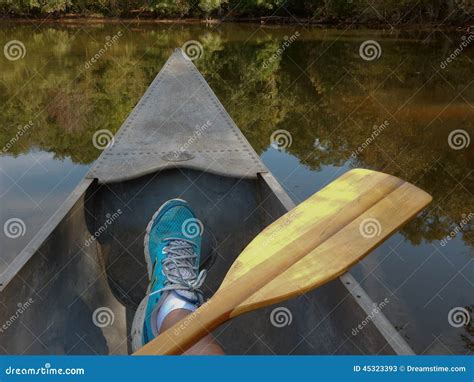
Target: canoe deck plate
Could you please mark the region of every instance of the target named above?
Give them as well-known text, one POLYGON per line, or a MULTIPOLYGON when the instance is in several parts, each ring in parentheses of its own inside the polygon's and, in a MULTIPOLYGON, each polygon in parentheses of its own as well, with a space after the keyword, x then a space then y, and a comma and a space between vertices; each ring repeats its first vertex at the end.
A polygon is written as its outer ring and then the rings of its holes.
POLYGON ((177 49, 171 56, 120 129, 107 149, 103 152, 89 172, 86 178, 96 178, 102 183, 116 182, 134 178, 163 169, 181 167, 196 169, 220 175, 244 178, 255 178, 258 174, 267 170, 253 149, 227 113, 205 80, 191 61, 181 50, 177 49))

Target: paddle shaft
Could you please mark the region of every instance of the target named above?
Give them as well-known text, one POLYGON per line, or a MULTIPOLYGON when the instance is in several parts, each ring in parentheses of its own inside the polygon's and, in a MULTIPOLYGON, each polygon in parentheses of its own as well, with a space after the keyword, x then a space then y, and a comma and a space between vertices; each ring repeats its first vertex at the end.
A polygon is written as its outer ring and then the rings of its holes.
POLYGON ((181 354, 224 322, 237 314, 232 314, 235 308, 269 282, 275 277, 283 271, 289 268, 296 259, 291 259, 291 254, 282 250, 276 261, 266 261, 258 265, 252 270, 225 288, 216 292, 213 297, 195 311, 174 325, 163 333, 158 337, 134 353, 134 355, 156 354, 171 355, 181 354))
POLYGON ((154 340, 135 352, 134 355, 160 354, 161 355, 176 355, 181 354, 224 322, 229 319, 229 312, 231 311, 235 296, 227 291, 222 291, 215 294, 211 299, 201 306, 195 311, 171 327, 154 340))
MULTIPOLYGON (((239 305, 280 274, 297 262, 355 218, 360 214, 359 204, 373 205, 383 198, 385 194, 373 192, 355 201, 349 202, 344 209, 344 216, 335 216, 329 230, 326 225, 316 222, 304 233, 274 253, 271 258, 259 264, 223 289, 217 291, 215 295, 206 303, 189 316, 179 322, 135 353, 136 355, 153 354, 180 354, 228 319, 244 312, 242 311, 234 311, 239 305)), ((379 186, 390 192, 400 186, 402 181, 379 186)), ((332 280, 340 274, 334 274, 332 280)))

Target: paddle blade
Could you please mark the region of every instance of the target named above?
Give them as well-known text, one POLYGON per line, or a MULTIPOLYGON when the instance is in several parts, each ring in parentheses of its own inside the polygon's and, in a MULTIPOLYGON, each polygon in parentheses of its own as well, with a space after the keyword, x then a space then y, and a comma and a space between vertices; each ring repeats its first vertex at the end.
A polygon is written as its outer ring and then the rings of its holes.
POLYGON ((274 256, 288 257, 287 268, 241 303, 231 312, 230 317, 302 294, 336 278, 380 244, 427 205, 431 200, 431 196, 418 188, 393 176, 373 171, 357 169, 348 172, 276 221, 259 234, 244 250, 230 269, 223 282, 220 289, 224 289, 274 256))

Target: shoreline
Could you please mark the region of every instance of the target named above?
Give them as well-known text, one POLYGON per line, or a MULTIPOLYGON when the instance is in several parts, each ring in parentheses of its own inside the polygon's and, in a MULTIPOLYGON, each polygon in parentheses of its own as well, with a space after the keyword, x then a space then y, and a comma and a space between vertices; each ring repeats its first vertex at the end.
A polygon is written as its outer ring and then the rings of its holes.
MULTIPOLYGON (((36 24, 36 22, 43 24, 65 24, 72 25, 76 24, 80 25, 89 24, 117 24, 125 22, 131 24, 147 24, 151 25, 156 24, 200 24, 213 25, 235 23, 241 24, 277 26, 292 26, 296 25, 313 28, 350 29, 374 29, 381 30, 392 29, 391 25, 387 23, 373 22, 364 22, 324 20, 317 20, 306 18, 265 17, 247 18, 204 19, 200 18, 147 18, 115 17, 104 17, 80 15, 67 15, 59 17, 36 17, 32 18, 24 17, 0 17, 0 23, 36 24)), ((456 25, 439 25, 439 23, 428 22, 422 23, 412 23, 408 22, 397 25, 393 30, 418 30, 422 29, 427 30, 453 31, 474 33, 474 24, 467 23, 456 25)))

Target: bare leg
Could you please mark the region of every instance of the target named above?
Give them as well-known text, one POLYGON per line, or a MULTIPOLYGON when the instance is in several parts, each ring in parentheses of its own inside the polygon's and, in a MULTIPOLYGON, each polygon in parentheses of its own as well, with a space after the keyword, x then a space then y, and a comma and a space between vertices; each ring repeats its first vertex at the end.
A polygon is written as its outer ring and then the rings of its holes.
MULTIPOLYGON (((184 354, 189 355, 223 355, 225 354, 223 350, 217 342, 216 342, 211 334, 209 334, 197 343, 187 350, 184 354)), ((160 332, 163 332, 185 317, 193 312, 183 309, 178 309, 169 313, 164 320, 161 327, 160 332)))

